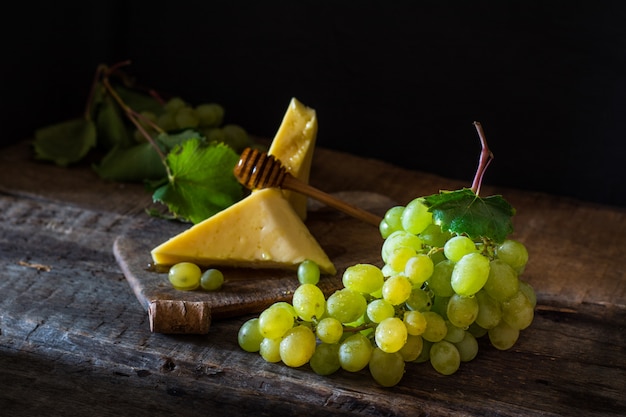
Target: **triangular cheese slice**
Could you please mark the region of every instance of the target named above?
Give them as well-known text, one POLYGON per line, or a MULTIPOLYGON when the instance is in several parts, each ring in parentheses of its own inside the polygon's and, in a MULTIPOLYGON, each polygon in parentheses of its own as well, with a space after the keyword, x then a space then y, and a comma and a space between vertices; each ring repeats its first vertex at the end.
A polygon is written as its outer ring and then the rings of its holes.
POLYGON ((317 263, 321 272, 334 275, 336 270, 333 264, 300 218, 278 188, 269 188, 256 191, 237 203, 197 224, 153 249, 151 253, 154 262, 159 265, 172 265, 179 262, 187 261, 202 266, 228 266, 262 268, 296 268, 302 261, 309 259, 317 263))
MULTIPOLYGON (((289 173, 304 183, 308 183, 318 128, 318 124, 315 110, 304 105, 296 99, 292 98, 281 124, 267 152, 280 160, 289 173)), ((283 190, 284 195, 290 202, 301 219, 305 220, 307 212, 307 199, 305 195, 287 190, 283 190)))

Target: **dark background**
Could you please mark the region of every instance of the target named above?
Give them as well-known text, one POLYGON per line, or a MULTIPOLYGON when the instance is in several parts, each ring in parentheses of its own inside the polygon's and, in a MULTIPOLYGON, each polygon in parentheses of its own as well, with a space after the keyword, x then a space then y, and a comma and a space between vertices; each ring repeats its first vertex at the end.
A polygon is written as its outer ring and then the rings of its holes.
POLYGON ((252 134, 272 138, 292 96, 316 109, 319 122, 318 145, 384 160, 412 169, 432 172, 471 183, 481 148, 472 121, 480 121, 496 157, 485 178, 485 183, 553 193, 611 205, 626 205, 625 169, 626 103, 626 1, 327 1, 256 2, 244 1, 113 1, 104 2, 51 2, 35 5, 25 2, 14 4, 12 14, 4 13, 2 36, 0 143, 5 144, 31 137, 35 128, 81 114, 97 64, 133 60, 128 70, 142 83, 163 92, 182 96, 193 103, 216 101, 226 106, 227 122, 239 123, 252 134))

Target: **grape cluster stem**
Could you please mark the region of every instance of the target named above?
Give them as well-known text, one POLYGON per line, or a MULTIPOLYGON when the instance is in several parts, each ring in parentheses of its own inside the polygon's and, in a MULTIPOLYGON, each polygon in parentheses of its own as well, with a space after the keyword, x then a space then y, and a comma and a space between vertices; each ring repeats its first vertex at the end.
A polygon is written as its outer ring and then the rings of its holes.
POLYGON ((474 124, 481 142, 481 152, 479 160, 479 164, 473 181, 471 189, 476 195, 479 195, 482 182, 484 174, 487 168, 491 162, 494 158, 492 151, 488 148, 487 142, 481 123, 475 120, 474 124))

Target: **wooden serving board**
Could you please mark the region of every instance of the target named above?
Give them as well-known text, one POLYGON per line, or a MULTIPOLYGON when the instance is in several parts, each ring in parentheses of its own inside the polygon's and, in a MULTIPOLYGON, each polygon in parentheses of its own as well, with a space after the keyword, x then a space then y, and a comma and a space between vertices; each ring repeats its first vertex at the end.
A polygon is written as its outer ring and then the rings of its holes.
MULTIPOLYGON (((150 267, 151 260, 150 251, 159 244, 191 226, 164 220, 155 220, 115 238, 113 250, 115 257, 137 298, 148 313, 151 331, 158 333, 175 333, 206 334, 209 330, 211 320, 260 312, 276 301, 290 301, 293 292, 299 284, 295 270, 234 268, 219 268, 224 274, 225 282, 221 290, 211 292, 202 290, 182 291, 174 289, 169 282, 166 272, 158 272, 150 267)), ((382 266, 380 252, 383 241, 377 228, 311 201, 306 225, 335 265, 338 272, 335 276, 323 275, 318 285, 327 296, 342 287, 341 276, 346 267, 359 263, 370 263, 382 266)), ((339 198, 361 208, 382 216, 395 202, 379 194, 361 192, 334 193, 339 198)))

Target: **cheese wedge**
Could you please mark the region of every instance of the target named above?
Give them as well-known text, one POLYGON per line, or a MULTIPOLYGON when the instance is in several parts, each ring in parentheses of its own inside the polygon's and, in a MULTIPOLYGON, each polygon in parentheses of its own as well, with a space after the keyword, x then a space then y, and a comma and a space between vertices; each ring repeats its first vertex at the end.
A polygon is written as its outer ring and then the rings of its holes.
POLYGON ((229 266, 259 268, 296 268, 302 261, 309 259, 317 263, 321 272, 334 275, 336 271, 335 267, 293 208, 278 188, 269 188, 256 191, 237 203, 197 224, 153 249, 151 253, 154 262, 159 265, 171 265, 184 261, 192 262, 202 266, 229 266))
MULTIPOLYGON (((318 125, 315 110, 304 105, 296 99, 292 98, 281 124, 267 152, 280 160, 289 173, 303 182, 308 183, 317 133, 318 125)), ((301 219, 305 220, 307 212, 307 199, 305 195, 287 190, 283 190, 283 192, 301 219)))

